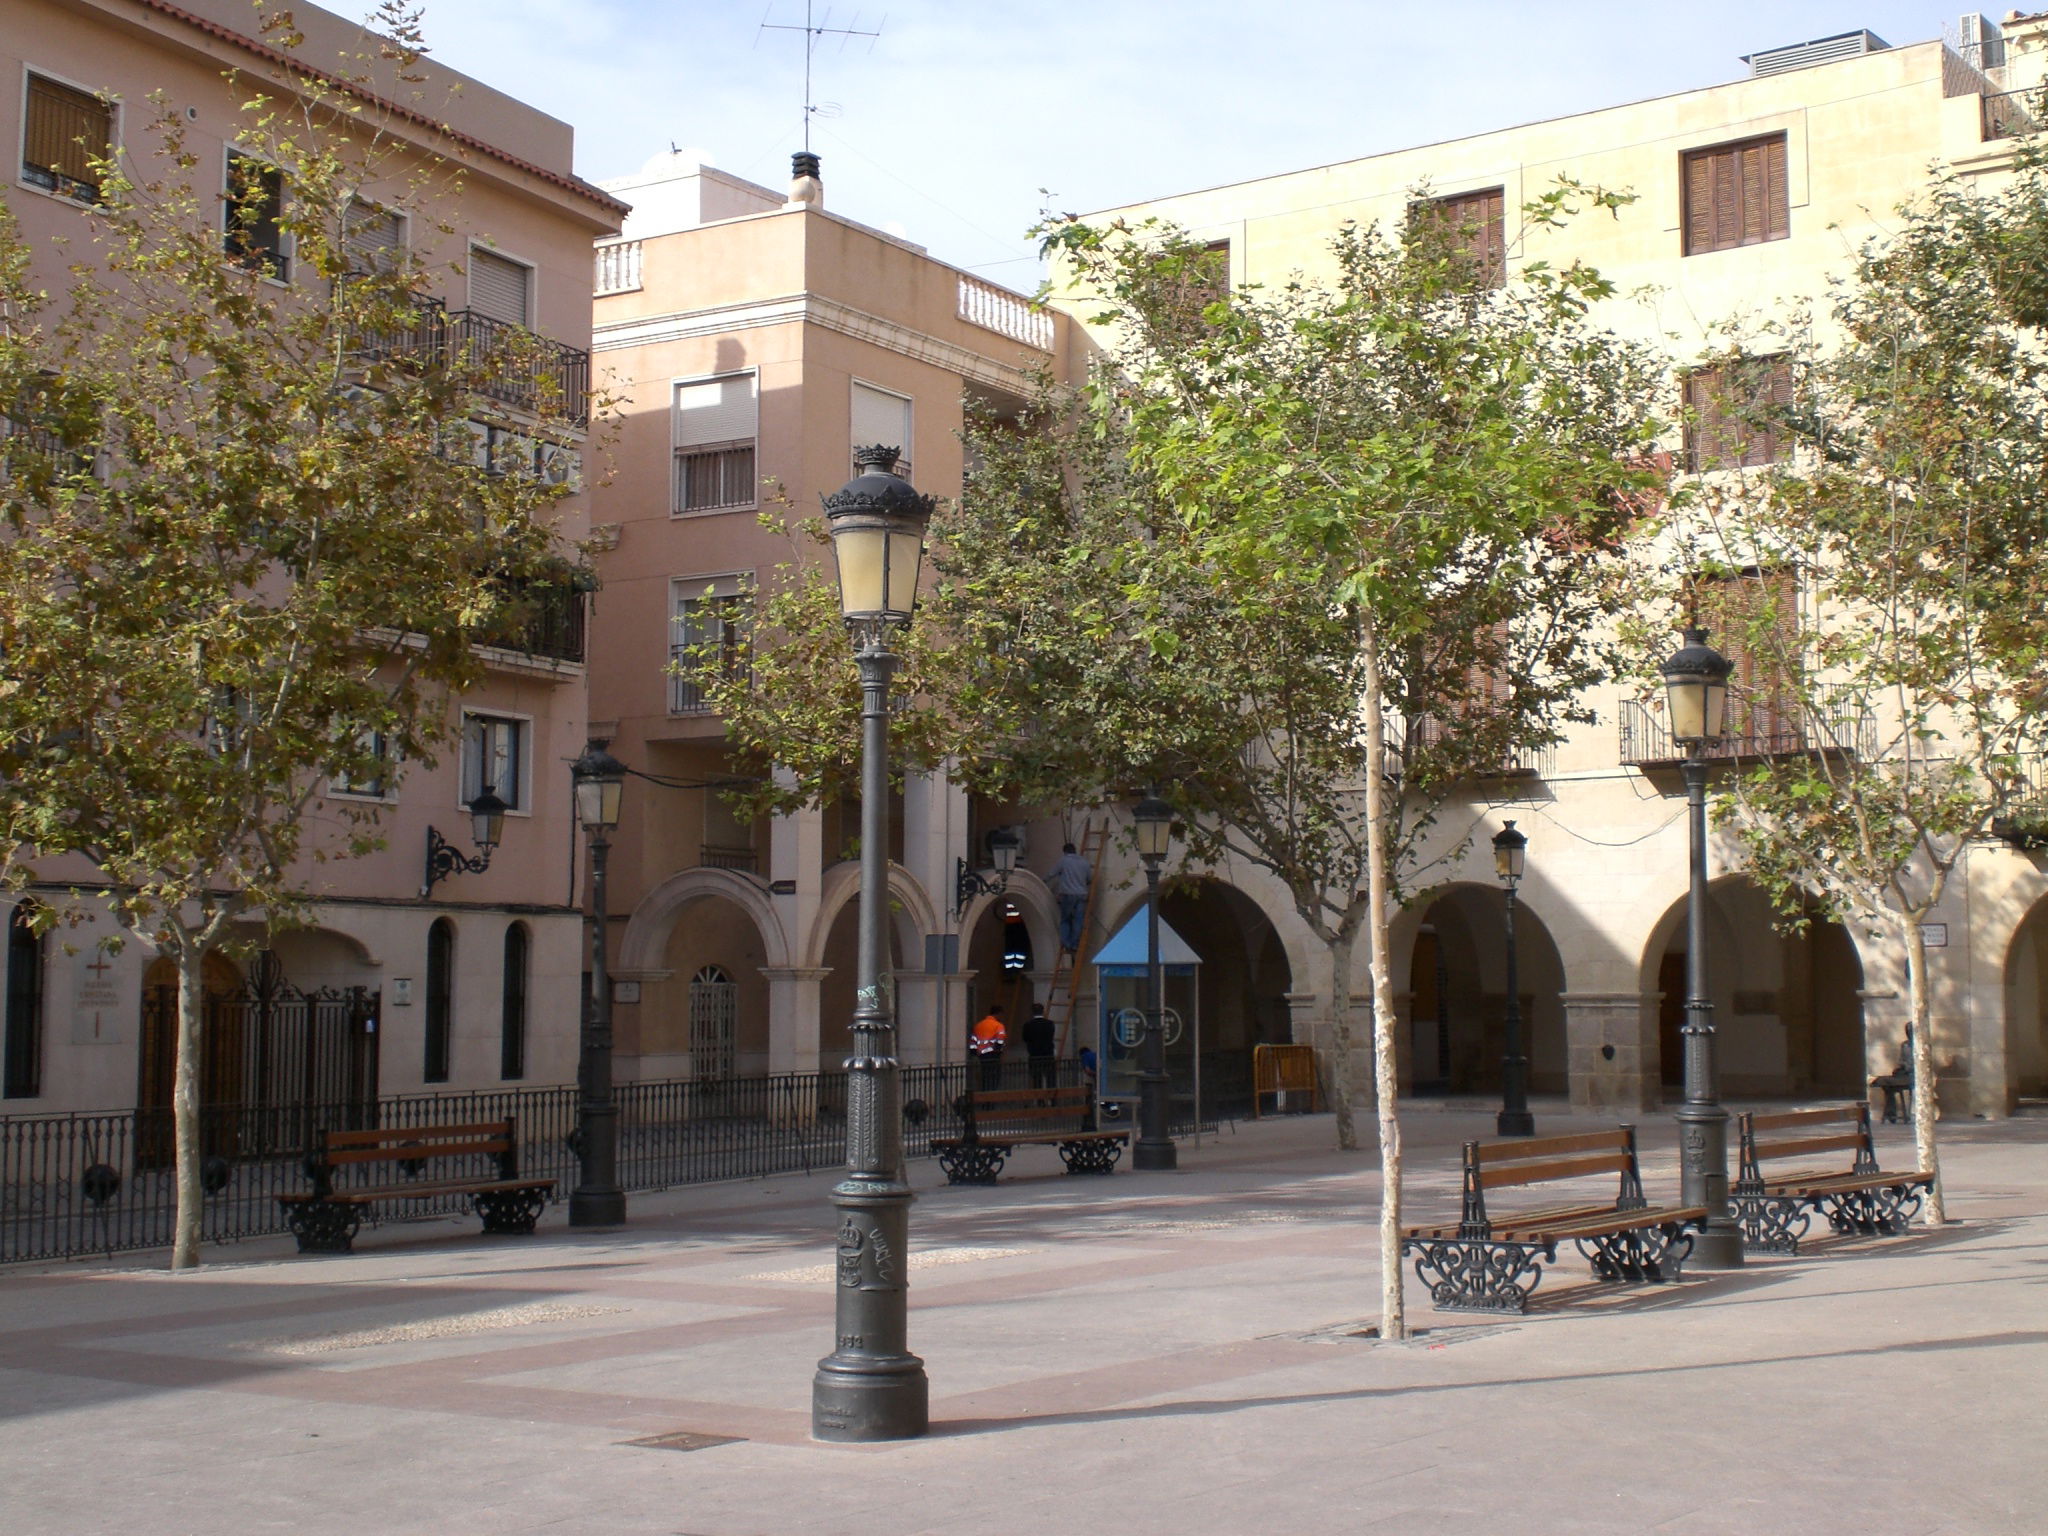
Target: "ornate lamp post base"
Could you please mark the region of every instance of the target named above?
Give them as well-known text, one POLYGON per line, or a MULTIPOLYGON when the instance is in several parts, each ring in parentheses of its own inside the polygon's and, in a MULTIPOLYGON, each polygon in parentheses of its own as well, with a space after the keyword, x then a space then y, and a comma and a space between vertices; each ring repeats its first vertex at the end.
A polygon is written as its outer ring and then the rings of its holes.
POLYGON ((623 1190, 578 1189, 570 1194, 568 1224, 577 1228, 622 1226, 626 1220, 626 1202, 623 1190))
POLYGON ((813 1383, 812 1436, 820 1441, 845 1443, 886 1441, 920 1437, 929 1429, 929 1387, 922 1360, 916 1356, 874 1357, 851 1368, 844 1356, 835 1354, 821 1361, 813 1383))

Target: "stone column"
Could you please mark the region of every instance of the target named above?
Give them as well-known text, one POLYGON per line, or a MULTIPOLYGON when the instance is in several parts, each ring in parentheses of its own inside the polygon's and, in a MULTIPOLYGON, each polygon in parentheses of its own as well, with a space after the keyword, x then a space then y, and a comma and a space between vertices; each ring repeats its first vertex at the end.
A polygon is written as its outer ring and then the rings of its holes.
POLYGON ((769 983, 770 1073, 813 1072, 824 1066, 837 1067, 839 1063, 820 1063, 820 982, 830 973, 829 968, 786 967, 761 967, 761 972, 769 983))
POLYGON ((1571 1110, 1576 1114, 1635 1113, 1659 1109, 1662 1095, 1658 1040, 1659 992, 1629 992, 1561 994, 1564 1011, 1571 1110))

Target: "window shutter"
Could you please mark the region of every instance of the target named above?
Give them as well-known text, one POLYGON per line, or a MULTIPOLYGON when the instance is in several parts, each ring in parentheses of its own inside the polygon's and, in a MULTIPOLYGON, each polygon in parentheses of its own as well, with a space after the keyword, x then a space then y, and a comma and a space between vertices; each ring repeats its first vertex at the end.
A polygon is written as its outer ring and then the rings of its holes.
POLYGON ((478 247, 470 250, 469 307, 473 312, 523 327, 530 326, 530 270, 523 265, 478 247))
POLYGON ((1713 156, 1708 153, 1694 153, 1686 158, 1686 220, 1685 253, 1692 254, 1713 249, 1714 233, 1713 208, 1713 156))
POLYGON ((691 448, 753 440, 757 434, 757 375, 750 372, 679 385, 676 391, 676 448, 691 448))
POLYGON ((1789 198, 1787 164, 1787 142, 1782 136, 1765 142, 1764 193, 1766 219, 1762 238, 1768 240, 1789 237, 1789 198))
POLYGON ((1713 249, 1727 249, 1739 245, 1742 238, 1739 155, 1734 149, 1717 152, 1713 157, 1714 175, 1714 211, 1715 231, 1713 249))
POLYGON ((856 382, 853 386, 851 444, 853 448, 886 444, 900 450, 895 472, 908 478, 913 457, 911 435, 912 421, 911 400, 868 385, 856 382))
POLYGON ((105 156, 111 147, 111 109, 91 94, 31 75, 28 80, 22 159, 24 179, 37 186, 87 200, 98 199, 98 177, 90 163, 93 156, 105 156))
POLYGON ((351 200, 345 216, 345 252, 350 270, 356 272, 384 271, 392 268, 404 246, 402 216, 365 202, 351 200))

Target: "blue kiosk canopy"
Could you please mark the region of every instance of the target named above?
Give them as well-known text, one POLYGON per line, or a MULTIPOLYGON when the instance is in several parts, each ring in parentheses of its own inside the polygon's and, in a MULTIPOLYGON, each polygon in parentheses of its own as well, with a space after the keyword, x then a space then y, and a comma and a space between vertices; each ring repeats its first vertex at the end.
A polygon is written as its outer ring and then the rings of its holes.
MULTIPOLYGON (((1092 962, 1103 976, 1143 977, 1147 971, 1148 955, 1147 922, 1148 906, 1141 906, 1095 955, 1092 962)), ((1159 951, 1162 969, 1167 975, 1192 976, 1201 958, 1162 918, 1159 924, 1159 951)))

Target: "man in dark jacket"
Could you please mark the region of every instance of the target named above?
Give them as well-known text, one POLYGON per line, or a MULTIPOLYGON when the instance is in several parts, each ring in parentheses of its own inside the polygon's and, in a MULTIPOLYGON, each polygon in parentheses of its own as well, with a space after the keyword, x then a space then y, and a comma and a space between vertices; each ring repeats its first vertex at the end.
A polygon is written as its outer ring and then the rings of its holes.
POLYGON ((1056 1087, 1056 1027, 1041 1005, 1035 1005, 1032 1014, 1021 1027, 1021 1037, 1027 1053, 1030 1087, 1050 1089, 1056 1087))

